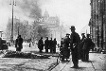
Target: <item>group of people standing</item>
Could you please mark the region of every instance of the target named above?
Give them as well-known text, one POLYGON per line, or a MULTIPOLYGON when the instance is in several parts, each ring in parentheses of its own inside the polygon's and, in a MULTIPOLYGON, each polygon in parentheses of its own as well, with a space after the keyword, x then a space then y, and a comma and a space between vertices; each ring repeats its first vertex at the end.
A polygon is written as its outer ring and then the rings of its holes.
POLYGON ((71 26, 71 29, 70 27, 72 34, 71 32, 71 36, 70 34, 66 34, 66 37, 62 39, 61 44, 61 50, 60 48, 61 53, 63 56, 62 55, 62 60, 63 62, 65 58, 67 60, 70 56, 70 52, 71 50, 72 57, 72 61, 74 65, 73 67, 76 68, 78 67, 78 60, 81 59, 83 61, 88 61, 89 59, 89 52, 92 46, 93 48, 94 44, 90 37, 90 34, 87 34, 86 38, 84 33, 82 34, 82 38, 80 38, 79 34, 74 30, 76 30, 75 26, 71 26))
MULTIPOLYGON (((71 26, 70 30, 71 28, 71 36, 70 34, 66 34, 66 36, 64 39, 63 37, 61 41, 60 52, 61 56, 62 54, 61 58, 62 56, 62 61, 66 60, 64 59, 68 60, 70 56, 70 51, 72 55, 72 61, 74 65, 73 67, 76 68, 78 67, 78 60, 81 59, 83 61, 88 61, 89 59, 89 53, 90 49, 92 49, 95 45, 90 37, 90 34, 87 34, 85 37, 85 33, 80 34, 82 35, 82 38, 80 38, 79 34, 74 30, 76 30, 75 26, 71 26)), ((40 52, 42 52, 45 46, 45 52, 47 52, 47 54, 50 50, 50 53, 56 53, 56 49, 57 41, 55 37, 53 41, 52 37, 49 41, 48 37, 46 37, 46 39, 43 43, 43 38, 42 36, 38 42, 39 53, 40 52)), ((22 43, 23 45, 23 38, 22 40, 21 35, 19 35, 16 40, 16 45, 15 43, 16 51, 21 51, 22 47, 23 49, 22 43)))
POLYGON ((85 33, 80 34, 82 35, 82 38, 79 46, 80 50, 80 59, 83 61, 88 61, 89 59, 89 53, 90 49, 94 50, 92 49, 96 46, 95 45, 90 37, 90 34, 87 34, 85 37, 85 33))
POLYGON ((48 53, 50 49, 50 53, 56 53, 56 49, 57 41, 55 37, 53 41, 51 37, 50 41, 47 36, 45 42, 43 42, 43 38, 42 36, 38 42, 39 53, 40 51, 41 53, 44 48, 45 45, 45 52, 47 52, 48 53))

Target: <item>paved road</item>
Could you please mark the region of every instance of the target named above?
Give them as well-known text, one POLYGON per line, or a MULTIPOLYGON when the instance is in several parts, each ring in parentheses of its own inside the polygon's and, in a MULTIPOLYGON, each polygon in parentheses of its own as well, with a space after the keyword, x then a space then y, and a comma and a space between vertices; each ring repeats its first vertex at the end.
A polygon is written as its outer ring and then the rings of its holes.
MULTIPOLYGON (((78 69, 70 68, 74 65, 73 64, 71 60, 71 55, 70 58, 70 62, 61 63, 61 61, 58 66, 53 69, 52 71, 106 71, 106 54, 94 53, 90 53, 90 62, 85 62, 79 61, 79 68, 78 69)), ((38 48, 36 47, 28 47, 28 44, 24 44, 24 49, 23 47, 22 51, 38 51, 38 48)), ((15 47, 9 47, 10 50, 15 50, 15 47)))
MULTIPOLYGON (((56 63, 57 65, 57 58, 56 57, 52 57, 45 59, 41 58, 43 59, 37 58, 39 59, 35 59, 27 58, 29 59, 25 58, 2 58, 4 54, 1 54, 0 57, 0 71, 49 71, 50 67, 51 69, 52 67, 51 68, 52 64, 56 63)), ((38 48, 36 47, 29 47, 28 44, 24 44, 23 47, 22 51, 24 52, 28 51, 26 52, 34 51, 34 52, 38 51, 38 48)), ((11 50, 15 51, 15 47, 13 46, 12 46, 8 48, 10 49, 8 50, 11 50)))
POLYGON ((90 53, 90 61, 88 62, 81 62, 83 61, 79 60, 79 67, 78 69, 72 68, 70 68, 74 65, 73 64, 71 60, 71 56, 70 58, 70 62, 62 63, 61 63, 51 71, 106 71, 106 54, 94 53, 90 53))

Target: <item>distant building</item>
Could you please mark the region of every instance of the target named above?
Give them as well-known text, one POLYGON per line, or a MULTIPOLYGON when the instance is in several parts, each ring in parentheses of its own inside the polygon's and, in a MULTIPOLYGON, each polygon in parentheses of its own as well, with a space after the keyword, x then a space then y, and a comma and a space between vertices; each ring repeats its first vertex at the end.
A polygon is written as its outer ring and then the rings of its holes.
POLYGON ((106 49, 106 1, 104 0, 91 0, 91 18, 89 23, 90 29, 91 38, 92 38, 96 45, 96 46, 101 48, 106 49))
POLYGON ((49 37, 55 38, 59 37, 57 35, 59 31, 60 20, 59 20, 58 16, 49 16, 48 12, 46 11, 45 11, 43 16, 40 20, 39 18, 39 23, 41 20, 41 25, 44 25, 42 26, 48 28, 50 32, 49 33, 49 37))

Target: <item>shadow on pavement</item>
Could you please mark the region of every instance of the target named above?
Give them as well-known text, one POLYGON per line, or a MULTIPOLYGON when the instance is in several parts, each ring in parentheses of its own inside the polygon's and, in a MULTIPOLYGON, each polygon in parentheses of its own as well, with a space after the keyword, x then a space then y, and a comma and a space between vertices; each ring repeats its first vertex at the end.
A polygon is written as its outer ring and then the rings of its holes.
POLYGON ((82 61, 85 62, 90 63, 94 63, 96 61, 92 60, 88 60, 90 61, 82 61))
POLYGON ((79 67, 77 68, 74 69, 79 69, 83 70, 87 67, 79 67))

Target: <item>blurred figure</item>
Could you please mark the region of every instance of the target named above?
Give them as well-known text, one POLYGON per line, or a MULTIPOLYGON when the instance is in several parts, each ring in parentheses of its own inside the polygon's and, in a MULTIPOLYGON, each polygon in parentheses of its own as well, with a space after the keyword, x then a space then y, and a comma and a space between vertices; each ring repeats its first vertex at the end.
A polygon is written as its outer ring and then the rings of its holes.
POLYGON ((88 61, 89 59, 89 52, 92 45, 92 41, 90 37, 90 34, 87 34, 87 38, 85 39, 84 39, 83 43, 84 41, 83 48, 83 61, 88 61))
POLYGON ((47 52, 48 54, 49 44, 48 36, 45 41, 45 52, 47 52))
POLYGON ((21 35, 19 35, 18 42, 19 50, 17 51, 21 51, 23 47, 23 37, 22 39, 21 35))
POLYGON ((79 54, 78 52, 80 40, 79 34, 75 32, 75 26, 71 26, 71 28, 70 28, 72 33, 71 34, 70 38, 71 36, 70 47, 70 48, 72 52, 72 61, 74 65, 73 68, 77 68, 78 66, 78 62, 79 56, 78 58, 79 54))
POLYGON ((22 39, 21 35, 19 35, 16 40, 15 47, 16 47, 16 51, 21 51, 23 47, 23 37, 22 39))
POLYGON ((56 53, 56 48, 57 42, 56 37, 53 42, 53 53, 56 53))
POLYGON ((65 47, 65 43, 64 38, 61 38, 61 43, 60 50, 61 60, 64 61, 65 60, 66 52, 64 51, 65 47))
POLYGON ((54 52, 53 51, 53 42, 52 37, 50 41, 49 40, 50 46, 49 44, 50 49, 50 53, 54 52))
POLYGON ((38 42, 38 44, 39 52, 42 53, 43 47, 43 38, 42 36, 38 42))
POLYGON ((68 60, 70 56, 70 47, 69 49, 70 43, 70 37, 69 39, 70 34, 66 34, 65 45, 65 46, 67 53, 66 60, 68 60))
POLYGON ((66 60, 67 62, 70 56, 70 50, 69 45, 70 41, 69 34, 68 35, 67 33, 65 38, 62 38, 61 43, 60 53, 61 55, 62 61, 65 61, 66 60))
POLYGON ((82 33, 81 36, 82 36, 79 46, 79 59, 83 60, 81 59, 83 59, 83 48, 82 50, 83 46, 84 42, 83 42, 86 37, 85 38, 85 33, 82 33))

